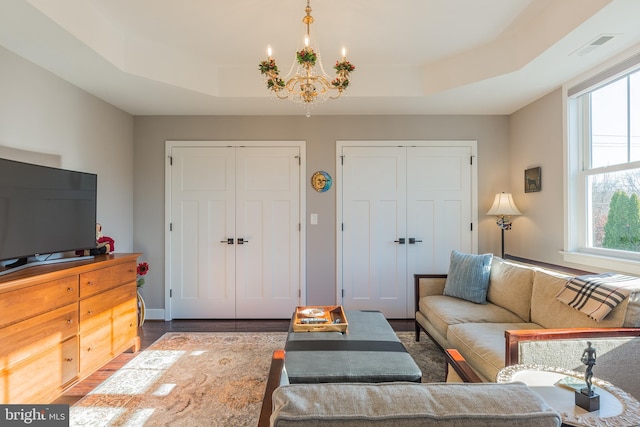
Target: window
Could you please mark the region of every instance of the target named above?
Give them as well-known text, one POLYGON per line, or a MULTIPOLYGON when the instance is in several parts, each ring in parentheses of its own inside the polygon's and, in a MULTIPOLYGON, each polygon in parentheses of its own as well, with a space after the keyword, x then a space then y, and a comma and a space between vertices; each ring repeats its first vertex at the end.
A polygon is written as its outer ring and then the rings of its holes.
MULTIPOLYGON (((640 269, 640 68, 640 54, 632 58, 633 65, 620 72, 620 65, 568 90, 568 164, 567 177, 569 200, 567 212, 568 248, 571 253, 604 257, 637 263, 640 269)), ((565 259, 583 264, 593 265, 592 261, 572 259, 565 254, 565 259)), ((611 264, 601 266, 607 268, 612 268, 611 264)))

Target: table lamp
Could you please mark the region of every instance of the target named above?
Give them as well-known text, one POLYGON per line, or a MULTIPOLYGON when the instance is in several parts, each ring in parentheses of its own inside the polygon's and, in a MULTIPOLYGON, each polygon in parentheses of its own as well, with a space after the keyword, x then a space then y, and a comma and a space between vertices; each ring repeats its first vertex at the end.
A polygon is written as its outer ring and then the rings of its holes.
POLYGON ((487 211, 487 215, 496 215, 497 217, 496 224, 501 228, 502 258, 505 256, 504 245, 504 234, 505 230, 510 230, 512 224, 510 218, 513 215, 521 215, 521 213, 516 206, 512 197, 511 193, 505 193, 504 192, 496 194, 492 207, 487 211))

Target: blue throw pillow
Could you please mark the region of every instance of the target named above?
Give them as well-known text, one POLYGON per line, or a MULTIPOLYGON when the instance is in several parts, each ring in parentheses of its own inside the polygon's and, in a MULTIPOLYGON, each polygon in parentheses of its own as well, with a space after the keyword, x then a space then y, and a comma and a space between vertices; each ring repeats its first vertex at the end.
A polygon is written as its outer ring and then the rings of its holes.
POLYGON ((449 270, 444 289, 444 295, 450 296, 466 300, 480 304, 485 304, 489 282, 491 264, 493 255, 491 254, 485 254, 479 255, 462 253, 454 250, 451 255, 449 270))

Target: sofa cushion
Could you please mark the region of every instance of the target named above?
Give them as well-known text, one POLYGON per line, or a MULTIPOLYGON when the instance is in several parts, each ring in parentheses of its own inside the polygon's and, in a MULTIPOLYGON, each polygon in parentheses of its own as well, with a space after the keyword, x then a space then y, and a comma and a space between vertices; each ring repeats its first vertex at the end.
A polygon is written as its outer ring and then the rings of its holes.
POLYGON ((487 297, 487 301, 491 302, 507 309, 518 315, 524 321, 530 321, 530 316, 531 296, 533 283, 534 271, 530 268, 515 264, 506 261, 494 256, 491 266, 490 276, 487 297))
POLYGON ((486 303, 486 298, 492 258, 492 254, 487 254, 479 255, 462 253, 454 250, 451 254, 449 270, 446 281, 444 291, 444 295, 460 298, 469 301, 480 304, 486 303))
POLYGON ((559 426, 562 418, 539 395, 522 383, 498 384, 485 383, 471 384, 432 383, 428 384, 393 383, 371 384, 362 383, 340 384, 297 384, 280 387, 273 392, 273 412, 270 424, 275 427, 300 426, 310 427, 319 426, 375 426, 416 427, 426 425, 460 427, 470 425, 477 427, 516 426, 559 426))
POLYGON ((589 327, 593 328, 610 327, 622 327, 625 321, 625 316, 629 298, 625 299, 619 304, 602 320, 598 322, 593 319, 556 299, 556 295, 563 289, 565 284, 572 276, 562 274, 549 271, 535 270, 532 292, 531 313, 531 321, 539 324, 544 328, 572 328, 589 327))
POLYGON ((441 296, 430 296, 421 298, 419 302, 419 310, 441 335, 447 336, 447 330, 450 325, 465 323, 518 323, 524 321, 510 311, 491 303, 481 305, 457 298, 440 295, 441 296))
POLYGON ((457 349, 461 354, 480 376, 487 381, 495 381, 498 371, 505 367, 505 338, 504 331, 509 330, 540 329, 540 325, 529 323, 467 323, 449 326, 447 339, 453 348, 457 349))

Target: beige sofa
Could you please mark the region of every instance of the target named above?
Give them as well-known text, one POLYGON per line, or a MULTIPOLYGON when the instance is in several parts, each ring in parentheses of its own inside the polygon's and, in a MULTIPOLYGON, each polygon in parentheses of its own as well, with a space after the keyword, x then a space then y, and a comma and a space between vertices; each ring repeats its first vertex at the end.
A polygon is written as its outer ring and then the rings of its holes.
POLYGON ((455 349, 481 381, 494 381, 499 370, 512 364, 537 364, 580 371, 585 371, 580 359, 588 340, 596 347, 598 359, 593 375, 612 383, 640 399, 640 376, 637 365, 640 346, 640 293, 634 293, 619 304, 601 321, 597 322, 581 312, 557 300, 556 296, 572 275, 546 268, 507 261, 494 256, 491 264, 486 304, 478 304, 443 294, 447 275, 415 275, 416 297, 416 341, 423 330, 444 349, 455 349))
POLYGON ((421 384, 404 382, 380 383, 349 383, 289 384, 284 369, 284 351, 275 351, 273 357, 258 426, 263 427, 271 426, 276 427, 298 426, 311 427, 318 426, 329 427, 370 426, 412 427, 425 426, 456 427, 472 424, 476 427, 518 426, 523 427, 557 427, 561 425, 561 417, 534 391, 521 383, 497 384, 493 383, 471 384, 455 384, 439 383, 421 384))

